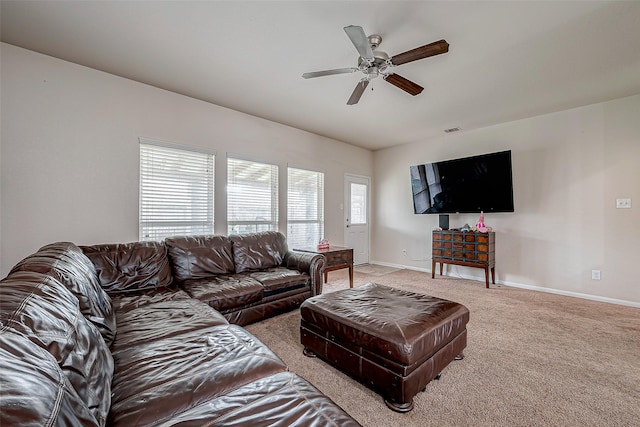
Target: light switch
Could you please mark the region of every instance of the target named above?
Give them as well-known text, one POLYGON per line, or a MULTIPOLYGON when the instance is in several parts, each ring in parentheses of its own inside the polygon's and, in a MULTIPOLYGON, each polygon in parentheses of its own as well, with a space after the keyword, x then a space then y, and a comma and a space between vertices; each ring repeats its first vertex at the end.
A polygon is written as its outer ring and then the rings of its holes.
POLYGON ((630 209, 631 207, 631 199, 629 198, 623 198, 619 199, 616 199, 616 208, 619 209, 630 209))

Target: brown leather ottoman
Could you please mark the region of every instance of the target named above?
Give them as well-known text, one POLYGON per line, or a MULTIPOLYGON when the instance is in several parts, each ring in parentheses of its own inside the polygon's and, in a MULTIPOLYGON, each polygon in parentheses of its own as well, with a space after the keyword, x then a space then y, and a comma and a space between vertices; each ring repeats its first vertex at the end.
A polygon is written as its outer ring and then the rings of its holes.
POLYGON ((305 355, 312 357, 317 356, 381 394, 389 408, 399 412, 409 412, 413 407, 413 398, 453 360, 463 358, 462 352, 466 345, 466 325, 469 319, 469 310, 459 303, 371 283, 359 287, 316 296, 305 301, 301 306, 301 339, 305 355))

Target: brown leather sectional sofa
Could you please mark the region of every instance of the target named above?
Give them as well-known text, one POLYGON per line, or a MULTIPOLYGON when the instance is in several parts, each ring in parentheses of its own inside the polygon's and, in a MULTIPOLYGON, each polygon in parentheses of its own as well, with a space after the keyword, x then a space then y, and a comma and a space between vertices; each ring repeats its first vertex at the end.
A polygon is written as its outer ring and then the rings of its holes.
POLYGON ((79 247, 71 243, 49 244, 17 264, 0 283, 0 425, 41 426, 105 426, 179 425, 184 426, 358 425, 348 414, 301 377, 289 371, 282 360, 241 326, 298 306, 304 299, 321 292, 322 256, 288 251, 283 234, 269 232, 240 236, 179 237, 160 243, 144 242, 79 247))

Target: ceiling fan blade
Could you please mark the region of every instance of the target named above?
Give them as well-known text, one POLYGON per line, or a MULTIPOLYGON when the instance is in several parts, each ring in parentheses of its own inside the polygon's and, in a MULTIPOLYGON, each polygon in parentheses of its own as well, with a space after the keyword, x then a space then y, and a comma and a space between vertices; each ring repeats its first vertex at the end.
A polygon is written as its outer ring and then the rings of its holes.
POLYGON ((370 45, 367 37, 362 27, 350 25, 351 26, 344 27, 344 30, 356 48, 358 52, 362 58, 371 62, 374 60, 374 55, 370 45))
POLYGON ((301 76, 306 79, 331 75, 342 74, 352 73, 358 71, 358 68, 352 68, 344 68, 327 70, 312 72, 305 73, 301 76))
POLYGON ((358 83, 350 97, 347 103, 347 105, 353 105, 358 103, 361 97, 369 83, 369 80, 364 79, 359 82, 358 83))
POLYGON ((401 89, 414 96, 418 95, 422 92, 424 88, 413 82, 397 74, 390 74, 383 79, 401 89))
POLYGON ((449 48, 449 44, 444 40, 440 40, 405 52, 404 52, 394 56, 390 60, 393 65, 399 65, 448 52, 449 48))

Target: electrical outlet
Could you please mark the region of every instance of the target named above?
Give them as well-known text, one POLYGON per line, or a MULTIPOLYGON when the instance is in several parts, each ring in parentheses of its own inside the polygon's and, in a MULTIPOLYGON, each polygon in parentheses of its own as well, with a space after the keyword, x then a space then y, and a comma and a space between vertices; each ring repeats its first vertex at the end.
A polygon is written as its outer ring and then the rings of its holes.
POLYGON ((630 209, 631 207, 631 199, 629 198, 619 198, 621 199, 616 199, 616 208, 619 209, 630 209))
POLYGON ((592 270, 591 275, 592 279, 595 280, 600 280, 601 278, 601 271, 599 270, 592 270))
POLYGON ((407 250, 406 249, 402 249, 402 254, 406 256, 407 254, 407 250))

